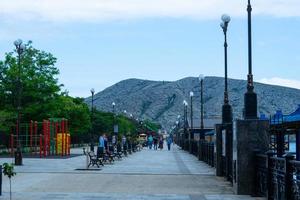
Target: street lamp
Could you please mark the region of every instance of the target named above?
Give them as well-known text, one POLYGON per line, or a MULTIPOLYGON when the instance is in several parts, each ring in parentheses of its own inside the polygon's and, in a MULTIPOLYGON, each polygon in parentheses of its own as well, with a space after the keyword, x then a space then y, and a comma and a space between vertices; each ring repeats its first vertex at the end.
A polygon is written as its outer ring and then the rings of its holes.
POLYGON ((201 108, 201 122, 200 127, 202 131, 204 128, 204 124, 203 119, 204 115, 203 104, 203 87, 204 75, 202 74, 199 75, 200 87, 200 92, 201 108))
MULTIPOLYGON (((187 108, 188 104, 186 100, 183 101, 184 111, 184 142, 185 140, 186 138, 187 140, 187 108)), ((186 145, 185 141, 183 145, 184 149, 186 149, 186 145)))
POLYGON ((18 55, 18 69, 17 88, 17 128, 17 136, 18 144, 16 153, 15 158, 15 165, 22 165, 22 156, 21 149, 20 144, 21 146, 19 139, 20 131, 21 125, 20 127, 21 119, 21 99, 22 93, 21 74, 21 57, 25 50, 25 46, 20 38, 14 42, 15 48, 16 46, 16 51, 18 55))
POLYGON ((190 110, 191 108, 190 115, 190 119, 191 123, 190 121, 191 124, 190 129, 189 136, 188 140, 189 138, 189 152, 191 153, 192 148, 191 146, 191 142, 193 131, 193 98, 194 94, 191 90, 190 93, 190 110))
POLYGON ((225 82, 224 99, 224 103, 222 107, 222 122, 223 124, 228 123, 232 123, 232 109, 229 103, 228 95, 228 91, 227 68, 227 46, 228 48, 227 41, 227 31, 228 25, 230 21, 230 16, 225 14, 221 16, 222 21, 220 25, 223 31, 224 35, 224 50, 225 76, 225 82))
POLYGON ((184 127, 186 130, 187 126, 186 128, 187 122, 187 108, 188 104, 186 100, 183 101, 184 109, 184 127))
POLYGON ((112 102, 113 112, 114 115, 115 113, 115 104, 116 106, 115 102, 112 102))
POLYGON ((113 114, 113 133, 116 135, 118 131, 118 126, 117 128, 115 117, 116 119, 115 112, 115 104, 116 106, 115 102, 112 102, 113 114))
POLYGON ((231 169, 232 165, 232 114, 232 109, 229 103, 228 93, 227 74, 227 46, 228 48, 227 41, 227 31, 228 25, 230 21, 230 16, 229 16, 225 14, 220 18, 222 19, 221 28, 223 29, 225 41, 224 44, 225 72, 225 82, 224 99, 224 103, 222 107, 222 123, 226 132, 225 133, 225 141, 221 141, 225 143, 225 147, 226 163, 224 167, 226 168, 226 175, 228 180, 230 180, 231 169))
POLYGON ((248 11, 248 67, 247 86, 247 91, 244 96, 244 118, 247 119, 257 119, 257 96, 255 92, 254 91, 253 77, 252 72, 252 45, 251 26, 251 14, 252 8, 250 2, 250 0, 248 0, 247 13, 248 11))
POLYGON ((94 137, 93 139, 94 135, 94 95, 95 91, 93 87, 90 91, 92 95, 92 99, 91 112, 91 120, 92 126, 91 137, 90 150, 93 151, 94 151, 94 137))
POLYGON ((191 129, 193 129, 193 98, 194 94, 191 90, 190 92, 190 103, 191 103, 190 107, 191 111, 190 115, 191 125, 191 129))
POLYGON ((187 118, 187 108, 188 104, 186 100, 183 101, 184 109, 184 122, 186 126, 187 118))

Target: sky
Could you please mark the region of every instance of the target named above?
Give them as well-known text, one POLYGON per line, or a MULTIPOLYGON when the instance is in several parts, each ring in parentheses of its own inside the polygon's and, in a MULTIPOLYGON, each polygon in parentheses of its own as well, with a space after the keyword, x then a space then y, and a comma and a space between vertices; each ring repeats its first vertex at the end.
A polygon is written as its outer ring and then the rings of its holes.
MULTIPOLYGON (((60 71, 59 80, 71 96, 85 97, 90 96, 90 89, 94 88, 98 92, 122 80, 130 78, 139 78, 143 79, 173 81, 186 77, 198 77, 200 73, 206 76, 224 76, 224 37, 220 24, 222 14, 226 13, 231 16, 228 31, 228 78, 246 79, 248 67, 247 58, 247 0, 84 0, 0 0, 0 59, 4 58, 5 53, 14 50, 13 41, 20 38, 24 41, 32 40, 34 47, 50 52, 58 59, 57 66, 60 71)), ((253 67, 254 81, 271 84, 300 88, 300 0, 252 0, 253 15, 252 22, 253 50, 253 67)))

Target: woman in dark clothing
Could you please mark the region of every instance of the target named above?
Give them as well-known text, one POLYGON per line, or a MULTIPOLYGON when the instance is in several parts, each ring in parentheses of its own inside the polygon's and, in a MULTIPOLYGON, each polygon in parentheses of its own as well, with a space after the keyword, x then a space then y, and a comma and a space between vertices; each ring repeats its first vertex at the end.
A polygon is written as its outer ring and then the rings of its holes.
POLYGON ((167 144, 169 152, 170 151, 172 142, 172 139, 170 135, 167 139, 167 144))
POLYGON ((163 148, 163 138, 161 137, 159 141, 159 147, 161 151, 163 148))
POLYGON ((153 141, 154 143, 154 150, 157 150, 158 141, 157 137, 154 137, 153 141))

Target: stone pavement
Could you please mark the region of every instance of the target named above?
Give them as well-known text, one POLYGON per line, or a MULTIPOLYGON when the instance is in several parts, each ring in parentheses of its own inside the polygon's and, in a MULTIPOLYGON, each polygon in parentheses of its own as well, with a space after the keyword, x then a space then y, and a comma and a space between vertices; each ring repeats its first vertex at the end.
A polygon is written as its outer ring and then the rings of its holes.
MULTIPOLYGON (((156 151, 145 149, 140 152, 135 153, 111 165, 106 165, 97 171, 77 170, 85 168, 86 156, 79 156, 66 159, 37 159, 27 158, 23 160, 24 166, 16 166, 17 176, 12 179, 13 197, 14 200, 63 199, 82 199, 93 200, 97 199, 122 200, 206 200, 225 200, 236 199, 245 200, 264 199, 262 198, 252 198, 248 196, 241 196, 233 195, 232 188, 229 183, 214 175, 215 169, 199 161, 193 156, 181 150, 175 145, 171 151, 163 150, 156 151)), ((8 193, 9 189, 8 179, 4 178, 3 185, 4 195, 0 196, 0 200, 5 199, 9 199, 8 193)), ((81 153, 82 149, 72 149, 72 153, 81 153)), ((11 159, 0 159, 0 163, 7 162, 11 162, 11 159)))

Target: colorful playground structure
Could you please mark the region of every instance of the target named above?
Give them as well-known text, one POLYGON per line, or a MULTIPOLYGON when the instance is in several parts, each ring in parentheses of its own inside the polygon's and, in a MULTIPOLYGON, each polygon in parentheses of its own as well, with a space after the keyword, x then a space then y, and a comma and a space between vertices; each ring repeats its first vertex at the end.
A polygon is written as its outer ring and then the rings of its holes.
POLYGON ((12 127, 10 137, 10 150, 12 157, 17 148, 20 148, 21 152, 25 154, 42 157, 53 156, 66 156, 70 155, 70 145, 71 141, 68 126, 68 120, 63 118, 51 118, 47 120, 43 120, 43 122, 31 121, 28 123, 21 123, 19 127, 20 127, 20 132, 17 125, 12 127))

